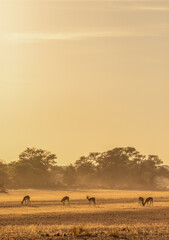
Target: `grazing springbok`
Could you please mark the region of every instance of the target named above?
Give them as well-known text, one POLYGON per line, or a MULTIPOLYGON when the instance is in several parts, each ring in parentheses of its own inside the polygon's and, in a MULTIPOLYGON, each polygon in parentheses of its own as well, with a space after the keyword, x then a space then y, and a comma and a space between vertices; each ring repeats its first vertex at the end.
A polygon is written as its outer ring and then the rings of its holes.
POLYGON ((147 205, 150 204, 148 205, 153 205, 153 199, 154 198, 150 197, 146 199, 144 203, 144 207, 147 203, 147 205))
POLYGON ((64 197, 63 197, 61 201, 63 204, 64 205, 67 200, 68 205, 69 204, 70 204, 69 198, 70 197, 66 196, 64 197))
POLYGON ((91 198, 88 196, 86 197, 89 202, 89 204, 94 203, 92 204, 96 205, 96 202, 95 197, 91 197, 91 198))
POLYGON ((138 204, 144 206, 144 198, 143 197, 139 197, 138 200, 138 204))
POLYGON ((31 204, 30 197, 31 196, 26 195, 28 196, 25 196, 21 202, 21 204, 22 206, 25 202, 25 205, 31 204))

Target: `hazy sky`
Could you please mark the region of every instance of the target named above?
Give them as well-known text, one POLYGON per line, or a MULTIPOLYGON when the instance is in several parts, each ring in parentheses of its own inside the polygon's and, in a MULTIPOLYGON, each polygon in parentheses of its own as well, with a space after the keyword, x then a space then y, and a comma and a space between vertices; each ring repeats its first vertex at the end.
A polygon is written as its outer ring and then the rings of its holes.
POLYGON ((169 1, 137 0, 48 0, 0 0, 0 135, 0 158, 8 161, 17 160, 18 154, 27 147, 39 147, 57 154, 59 165, 64 165, 75 161, 82 155, 86 155, 92 151, 103 151, 122 146, 133 146, 143 154, 158 154, 164 162, 169 164, 169 150, 168 146, 169 140, 169 1))

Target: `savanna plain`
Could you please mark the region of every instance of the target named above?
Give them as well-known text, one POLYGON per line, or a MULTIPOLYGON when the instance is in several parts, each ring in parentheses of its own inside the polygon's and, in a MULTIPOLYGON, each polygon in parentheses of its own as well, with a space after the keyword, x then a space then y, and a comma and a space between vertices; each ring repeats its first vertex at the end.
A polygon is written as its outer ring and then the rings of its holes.
POLYGON ((8 193, 0 193, 0 239, 169 239, 169 192, 145 191, 110 190, 93 189, 87 190, 69 190, 64 191, 50 190, 41 190, 24 189, 20 190, 9 190, 8 193), (145 198, 153 196, 154 202, 153 206, 140 206, 137 198, 141 196, 145 198), (21 205, 21 201, 25 195, 31 196, 31 205, 21 205), (70 196, 70 204, 63 205, 60 200, 65 196, 70 196), (86 195, 96 198, 96 205, 89 204, 86 195))

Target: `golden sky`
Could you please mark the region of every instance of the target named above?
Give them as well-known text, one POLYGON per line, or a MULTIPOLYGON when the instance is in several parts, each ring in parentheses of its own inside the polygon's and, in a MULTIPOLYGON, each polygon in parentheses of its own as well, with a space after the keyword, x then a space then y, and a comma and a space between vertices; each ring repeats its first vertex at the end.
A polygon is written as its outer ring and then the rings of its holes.
POLYGON ((169 137, 169 1, 141 0, 0 0, 0 140, 0 158, 9 161, 18 160, 18 154, 27 147, 39 147, 57 154, 59 165, 64 165, 75 161, 82 155, 86 155, 92 151, 103 151, 122 146, 133 146, 143 154, 158 154, 164 162, 169 164, 169 153, 168 149, 169 137))

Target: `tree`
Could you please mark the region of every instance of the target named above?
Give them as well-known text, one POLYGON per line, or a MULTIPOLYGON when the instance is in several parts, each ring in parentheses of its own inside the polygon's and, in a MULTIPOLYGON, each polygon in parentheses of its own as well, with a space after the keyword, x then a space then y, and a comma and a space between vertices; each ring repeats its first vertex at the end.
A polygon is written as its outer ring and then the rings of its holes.
POLYGON ((64 170, 63 177, 63 181, 66 185, 71 186, 76 183, 76 171, 75 167, 71 164, 64 170))
POLYGON ((124 147, 126 148, 120 147, 122 148, 115 148, 111 150, 100 153, 91 153, 86 157, 84 156, 75 162, 75 166, 77 167, 77 174, 82 180, 82 176, 86 183, 87 181, 86 179, 92 180, 93 183, 95 177, 96 183, 100 182, 101 186, 111 187, 136 188, 141 189, 139 188, 148 189, 153 189, 157 187, 156 177, 163 175, 167 176, 167 172, 161 169, 160 165, 163 163, 157 155, 150 155, 146 156, 139 153, 135 148, 131 147, 124 147))
POLYGON ((47 169, 56 165, 57 164, 56 159, 57 159, 56 155, 51 153, 48 151, 40 149, 32 148, 27 148, 26 150, 22 152, 19 156, 19 161, 23 162, 27 162, 31 163, 34 167, 40 167, 45 169, 45 168, 47 169))
POLYGON ((8 185, 9 177, 8 173, 7 169, 8 171, 7 167, 7 164, 3 163, 4 162, 0 161, 0 191, 4 191, 8 185))
POLYGON ((10 164, 11 170, 11 171, 13 175, 12 179, 14 184, 20 187, 48 187, 52 184, 53 185, 52 181, 53 177, 53 173, 56 165, 56 155, 51 153, 48 151, 40 149, 34 148, 26 148, 26 150, 22 152, 19 156, 19 160, 10 164))

